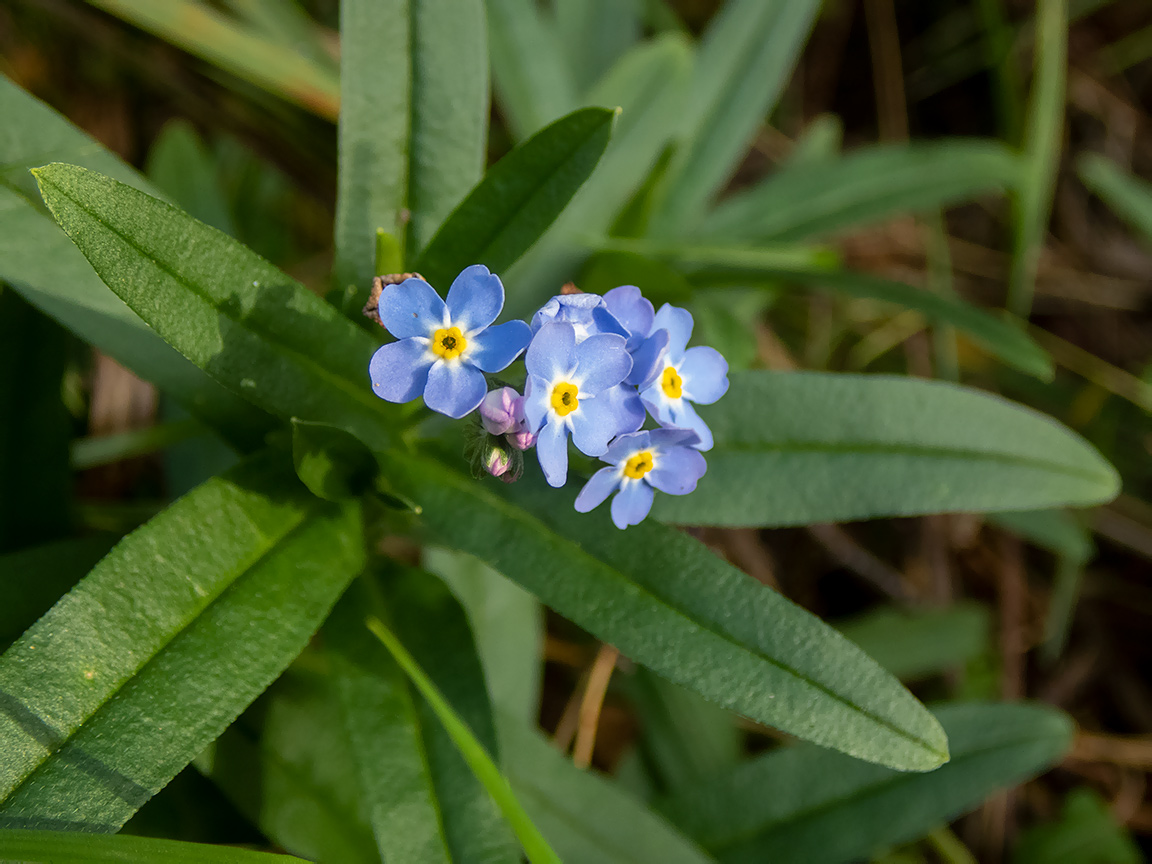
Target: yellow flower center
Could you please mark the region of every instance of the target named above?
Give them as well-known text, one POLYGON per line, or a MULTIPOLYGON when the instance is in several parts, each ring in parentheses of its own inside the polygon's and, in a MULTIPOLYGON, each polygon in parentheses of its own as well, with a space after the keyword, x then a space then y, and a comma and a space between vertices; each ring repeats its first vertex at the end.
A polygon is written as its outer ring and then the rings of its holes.
POLYGON ((578 389, 575 385, 567 382, 560 382, 553 387, 551 398, 551 407, 561 416, 565 416, 576 410, 579 406, 578 389))
POLYGON ((661 384, 664 394, 670 399, 680 399, 682 395, 682 380, 673 366, 667 366, 662 374, 661 384))
POLYGON ((625 464, 624 471, 625 476, 634 479, 640 479, 654 467, 654 459, 651 451, 642 451, 631 455, 625 464))
POLYGON ((451 360, 461 356, 467 345, 467 341, 459 328, 454 326, 449 328, 443 328, 436 330, 431 342, 431 346, 433 353, 446 360, 451 360))

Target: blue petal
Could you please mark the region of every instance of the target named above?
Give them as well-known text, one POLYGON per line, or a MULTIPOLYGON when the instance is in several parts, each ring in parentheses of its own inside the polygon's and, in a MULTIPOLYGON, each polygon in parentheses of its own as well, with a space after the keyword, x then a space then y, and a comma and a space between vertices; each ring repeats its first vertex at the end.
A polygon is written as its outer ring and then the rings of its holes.
POLYGON ((700 477, 705 473, 707 466, 703 456, 699 451, 686 447, 680 446, 661 451, 655 459, 655 466, 643 479, 660 491, 674 495, 685 495, 694 490, 700 477))
MULTIPOLYGON (((681 426, 675 421, 672 404, 665 397, 658 384, 654 384, 640 393, 642 401, 654 419, 664 426, 681 426)), ((679 404, 684 400, 677 400, 679 404)))
POLYGON ((627 460, 633 453, 647 449, 651 446, 651 434, 648 430, 631 433, 623 434, 612 441, 605 454, 600 458, 604 461, 614 465, 627 460))
POLYGON ((630 525, 638 524, 643 521, 650 511, 654 496, 653 489, 641 480, 635 480, 622 485, 620 493, 616 495, 611 504, 611 513, 613 521, 619 529, 624 529, 630 525))
POLYGON ((653 382, 659 373, 663 371, 665 357, 669 340, 668 330, 658 330, 642 342, 639 348, 632 353, 633 367, 625 383, 643 389, 653 382))
POLYGON ((604 300, 608 310, 630 331, 629 350, 634 350, 650 333, 655 314, 653 304, 643 297, 638 286, 626 285, 612 289, 604 294, 604 300), (631 337, 635 337, 634 345, 631 337))
POLYGON ((416 278, 409 278, 398 284, 385 286, 379 300, 378 309, 381 321, 386 329, 398 339, 420 336, 429 336, 434 330, 443 326, 446 309, 444 302, 426 281, 416 278))
POLYGON ((652 446, 663 448, 670 448, 680 446, 697 447, 700 442, 698 434, 694 430, 671 427, 664 427, 650 432, 652 446))
POLYGON ((550 423, 540 430, 536 445, 539 462, 548 483, 557 489, 565 484, 568 463, 567 428, 563 423, 550 423))
POLYGON ((525 362, 528 373, 550 382, 558 376, 566 376, 572 372, 575 365, 574 350, 576 338, 573 326, 567 323, 551 322, 543 325, 534 335, 526 353, 525 362))
POLYGON ((524 411, 528 427, 527 431, 534 433, 539 430, 548 414, 548 394, 547 390, 548 382, 534 376, 528 376, 525 386, 524 411))
POLYGON ((699 404, 712 404, 726 393, 729 385, 727 376, 728 364, 722 355, 712 347, 699 346, 687 350, 679 369, 683 382, 683 398, 699 404))
POLYGON ((579 450, 589 456, 601 456, 606 452, 610 441, 619 434, 636 430, 627 428, 628 418, 622 414, 619 406, 601 397, 589 399, 581 399, 578 410, 569 415, 572 422, 572 435, 574 443, 579 450))
MULTIPOLYGON (((709 428, 687 400, 680 399, 678 405, 670 411, 671 417, 671 425, 684 429, 689 429, 697 433, 701 442, 695 448, 706 452, 713 448, 713 437, 709 428)), ((657 418, 664 422, 663 418, 657 418)))
POLYGON ((469 362, 486 372, 492 373, 502 371, 527 347, 531 339, 531 334, 527 324, 518 319, 488 328, 472 337, 467 356, 469 362))
POLYGON ((693 329, 693 320, 691 314, 685 309, 664 304, 656 314, 653 324, 653 330, 664 329, 668 331, 670 336, 668 354, 674 360, 678 360, 685 350, 693 329))
POLYGON ((630 335, 628 329, 604 306, 600 306, 593 309, 591 315, 592 325, 589 331, 589 335, 597 333, 618 335, 627 340, 630 335))
POLYGON ((644 424, 646 414, 644 405, 635 389, 624 384, 621 384, 603 391, 595 397, 596 401, 607 401, 619 418, 620 422, 620 434, 635 432, 644 424))
POLYGON ((369 371, 374 393, 381 398, 393 402, 406 402, 416 398, 424 391, 432 361, 426 345, 416 339, 409 338, 384 345, 375 352, 370 360, 369 371))
POLYGON ((433 410, 456 419, 464 417, 479 406, 487 392, 486 380, 480 371, 462 362, 451 363, 440 361, 432 365, 424 393, 426 405, 433 410))
POLYGON ((574 356, 581 393, 595 394, 620 383, 626 378, 632 367, 632 359, 625 349, 625 340, 620 336, 613 334, 598 334, 589 337, 575 347, 574 356))
POLYGON ((465 268, 455 279, 450 287, 446 301, 452 324, 467 332, 479 330, 491 324, 499 314, 504 304, 505 293, 501 280, 483 265, 476 264, 465 268))
POLYGON ((582 513, 589 512, 598 506, 616 489, 620 482, 620 477, 616 468, 606 467, 596 472, 581 490, 574 503, 575 510, 582 513))

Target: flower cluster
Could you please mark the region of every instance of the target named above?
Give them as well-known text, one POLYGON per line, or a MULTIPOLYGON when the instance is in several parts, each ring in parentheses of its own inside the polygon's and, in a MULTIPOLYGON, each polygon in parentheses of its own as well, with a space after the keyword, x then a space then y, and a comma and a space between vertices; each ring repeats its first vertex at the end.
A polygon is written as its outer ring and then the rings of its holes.
POLYGON ((543 475, 552 487, 564 486, 568 474, 569 439, 580 452, 608 463, 586 483, 575 502, 576 510, 587 513, 615 493, 610 512, 619 529, 643 521, 651 508, 655 490, 679 496, 691 492, 707 468, 702 452, 712 448, 712 434, 692 405, 714 403, 728 390, 727 363, 713 347, 687 347, 694 321, 688 311, 665 304, 658 312, 635 286, 621 286, 602 295, 575 293, 554 296, 526 323, 518 320, 492 326, 504 303, 503 283, 482 264, 467 267, 452 283, 445 302, 428 283, 416 275, 377 285, 379 321, 398 339, 378 349, 369 366, 374 393, 388 401, 405 402, 422 395, 429 408, 456 419, 479 409, 483 440, 475 449, 476 459, 486 472, 510 482, 521 476, 523 451, 535 447, 543 475), (485 373, 501 372, 523 353, 526 376, 523 394, 507 385, 489 391, 485 373), (661 428, 642 430, 649 415, 661 428))

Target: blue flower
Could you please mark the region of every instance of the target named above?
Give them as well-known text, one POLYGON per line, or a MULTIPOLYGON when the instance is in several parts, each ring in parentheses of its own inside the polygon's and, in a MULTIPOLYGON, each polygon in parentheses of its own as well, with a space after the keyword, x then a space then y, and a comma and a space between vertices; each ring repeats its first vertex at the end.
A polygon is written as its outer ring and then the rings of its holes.
POLYGON ((693 491, 707 467, 704 457, 696 448, 700 440, 693 430, 668 428, 622 435, 612 442, 602 459, 611 466, 598 470, 579 493, 574 505, 577 512, 588 512, 597 507, 613 492, 619 490, 611 505, 611 517, 619 529, 642 522, 651 509, 655 489, 674 495, 684 495, 693 491))
POLYGON ((632 362, 625 348, 625 338, 616 334, 594 334, 577 343, 575 326, 568 322, 550 322, 541 325, 528 348, 525 361, 528 372, 524 408, 529 430, 537 433, 536 446, 540 464, 550 485, 557 487, 565 484, 568 464, 567 441, 570 434, 578 449, 590 456, 599 456, 606 452, 609 441, 627 427, 629 419, 608 392, 621 383, 631 370, 632 362))
POLYGON ((531 337, 528 325, 518 320, 490 327, 504 305, 504 289, 500 280, 483 265, 471 265, 454 279, 445 302, 425 280, 414 278, 384 288, 379 301, 380 320, 398 341, 380 347, 371 358, 369 369, 375 394, 391 402, 407 402, 422 394, 429 409, 459 419, 477 408, 488 390, 483 372, 501 372, 527 347, 531 337))
POLYGON ((667 352, 657 373, 649 385, 640 395, 651 414, 663 425, 693 430, 700 436, 699 450, 710 450, 713 445, 712 433, 690 403, 710 404, 718 400, 728 389, 728 363, 714 348, 701 346, 685 349, 693 328, 693 317, 686 310, 665 304, 654 317, 653 330, 667 329, 670 338, 667 352))

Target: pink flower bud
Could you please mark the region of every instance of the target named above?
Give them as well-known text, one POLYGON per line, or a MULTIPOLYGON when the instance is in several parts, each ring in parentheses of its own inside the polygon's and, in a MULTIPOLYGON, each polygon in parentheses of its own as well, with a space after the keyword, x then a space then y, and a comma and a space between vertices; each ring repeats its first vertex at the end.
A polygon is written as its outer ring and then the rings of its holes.
POLYGON ((510 444, 518 450, 525 451, 534 446, 536 442, 536 434, 526 431, 526 421, 522 421, 520 425, 522 430, 505 435, 510 444))
POLYGON ((514 389, 510 387, 503 387, 487 393, 480 405, 479 410, 481 421, 486 431, 493 435, 501 435, 514 431, 517 426, 517 409, 522 401, 520 394, 514 389))

